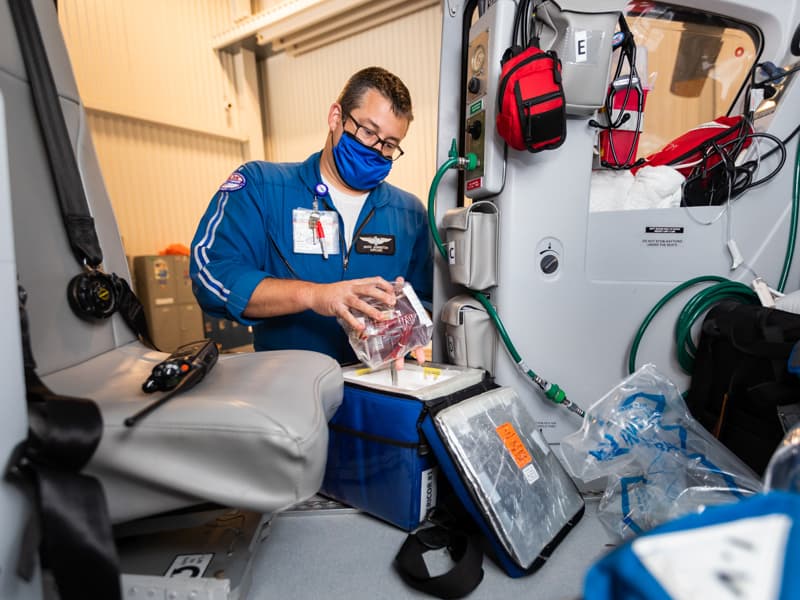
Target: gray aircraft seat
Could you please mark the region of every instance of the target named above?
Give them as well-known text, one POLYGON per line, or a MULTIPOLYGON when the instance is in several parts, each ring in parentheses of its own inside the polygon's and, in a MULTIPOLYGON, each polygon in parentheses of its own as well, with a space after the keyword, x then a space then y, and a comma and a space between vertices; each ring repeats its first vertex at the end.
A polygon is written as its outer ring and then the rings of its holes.
MULTIPOLYGON (((278 510, 314 494, 321 483, 327 452, 327 421, 341 402, 343 384, 339 365, 325 355, 300 351, 223 355, 214 369, 194 388, 170 401, 129 430, 121 422, 154 399, 140 388, 153 366, 167 355, 141 346, 118 314, 101 323, 84 322, 73 314, 65 297, 69 280, 81 271, 67 240, 21 54, 7 2, 0 2, 0 88, 5 108, 16 264, 19 282, 26 289, 32 348, 39 376, 55 393, 94 399, 100 407, 105 425, 102 441, 86 471, 99 477, 106 493, 112 521, 119 522, 209 501, 228 506, 268 512, 278 510)), ((119 234, 94 151, 52 0, 35 0, 34 5, 103 253, 103 268, 129 280, 128 268, 119 234)), ((6 340, 10 352, 19 352, 20 340, 6 340)))
POLYGON ((327 422, 342 399, 342 374, 337 363, 323 354, 292 350, 258 353, 220 355, 217 366, 199 385, 185 394, 178 395, 130 429, 122 421, 142 407, 143 392, 135 392, 164 355, 132 343, 46 376, 43 381, 53 390, 95 400, 100 405, 104 420, 104 436, 87 470, 103 482, 112 519, 117 522, 207 501, 267 512, 285 508, 316 493, 321 484, 327 450, 327 422))

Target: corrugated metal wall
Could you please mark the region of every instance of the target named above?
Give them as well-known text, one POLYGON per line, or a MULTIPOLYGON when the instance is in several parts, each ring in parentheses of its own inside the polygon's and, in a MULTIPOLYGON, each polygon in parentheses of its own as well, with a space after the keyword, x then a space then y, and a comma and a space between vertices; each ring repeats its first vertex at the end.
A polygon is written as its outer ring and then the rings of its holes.
POLYGON ((232 55, 223 53, 219 58, 209 45, 212 37, 230 26, 229 0, 169 0, 140 0, 136 2, 88 2, 80 0, 59 0, 59 17, 101 167, 128 255, 154 254, 170 243, 189 244, 198 220, 217 187, 242 160, 242 143, 246 137, 240 132, 232 55))
POLYGON ((297 161, 322 148, 327 132, 327 112, 349 76, 362 67, 379 65, 397 74, 406 84, 411 92, 415 118, 402 145, 406 153, 394 166, 388 181, 416 194, 426 202, 429 185, 436 171, 435 157, 441 24, 441 6, 437 5, 382 26, 322 48, 293 58, 285 54, 274 55, 262 63, 262 76, 266 82, 264 112, 268 121, 265 144, 269 159, 279 161, 297 161))
POLYGON ((242 146, 238 141, 212 136, 108 114, 90 112, 88 121, 108 192, 112 201, 126 253, 132 256, 154 254, 171 243, 189 244, 202 214, 216 189, 229 173, 242 162, 242 146))
POLYGON ((234 111, 226 106, 236 101, 230 54, 220 55, 229 63, 220 68, 220 59, 211 48, 212 37, 230 26, 229 0, 139 0, 135 2, 112 2, 77 0, 59 0, 59 18, 84 104, 89 108, 220 135, 240 137, 234 111))
MULTIPOLYGON (((224 51, 218 55, 210 48, 213 37, 231 27, 231 0, 141 0, 135 3, 76 0, 59 0, 59 17, 80 91, 89 119, 89 126, 128 255, 154 254, 170 243, 189 244, 197 223, 218 185, 247 157, 248 137, 253 134, 252 115, 244 115, 237 99, 234 56, 224 51)), ((266 137, 267 159, 300 161, 324 145, 327 112, 350 73, 371 63, 383 66, 399 75, 410 88, 416 118, 403 145, 407 155, 397 162, 388 180, 426 199, 428 185, 435 171, 435 133, 437 117, 441 9, 436 6, 297 58, 279 54, 260 63, 260 74, 267 83, 262 108, 271 126, 266 137)))

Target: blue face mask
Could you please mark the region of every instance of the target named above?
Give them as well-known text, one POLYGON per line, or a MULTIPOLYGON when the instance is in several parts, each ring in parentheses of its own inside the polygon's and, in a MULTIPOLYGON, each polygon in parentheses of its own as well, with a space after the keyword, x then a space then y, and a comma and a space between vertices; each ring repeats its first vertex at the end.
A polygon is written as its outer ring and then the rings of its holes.
POLYGON ((373 148, 368 147, 361 143, 351 134, 345 131, 338 142, 333 148, 334 162, 339 175, 345 184, 355 190, 365 191, 373 189, 387 177, 392 167, 392 161, 373 148))

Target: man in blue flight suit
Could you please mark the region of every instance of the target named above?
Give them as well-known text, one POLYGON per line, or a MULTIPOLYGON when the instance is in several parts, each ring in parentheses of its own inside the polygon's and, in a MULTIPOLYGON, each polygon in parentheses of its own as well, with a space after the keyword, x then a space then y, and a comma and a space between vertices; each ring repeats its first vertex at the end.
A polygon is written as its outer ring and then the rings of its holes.
MULTIPOLYGON (((363 328, 351 309, 378 320, 382 314, 364 300, 369 298, 391 305, 395 303, 394 285, 405 278, 425 303, 432 300, 432 255, 426 212, 418 198, 383 181, 403 152, 400 145, 413 118, 410 94, 400 79, 382 68, 370 67, 353 74, 328 112, 329 132, 323 149, 301 163, 250 162, 238 168, 222 185, 202 218, 192 242, 191 274, 195 296, 205 313, 253 325, 255 350, 306 349, 325 353, 344 363, 356 359, 336 316, 358 329, 363 328)), ((420 362, 425 358, 419 348, 413 353, 420 362)))

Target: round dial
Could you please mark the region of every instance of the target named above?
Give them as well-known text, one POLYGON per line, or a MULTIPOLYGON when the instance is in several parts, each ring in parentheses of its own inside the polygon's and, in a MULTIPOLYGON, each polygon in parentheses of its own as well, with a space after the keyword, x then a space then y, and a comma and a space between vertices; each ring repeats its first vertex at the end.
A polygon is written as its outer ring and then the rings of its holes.
POLYGON ((480 73, 483 69, 486 59, 486 51, 483 45, 479 44, 476 47, 472 55, 471 60, 471 67, 474 73, 480 73))

